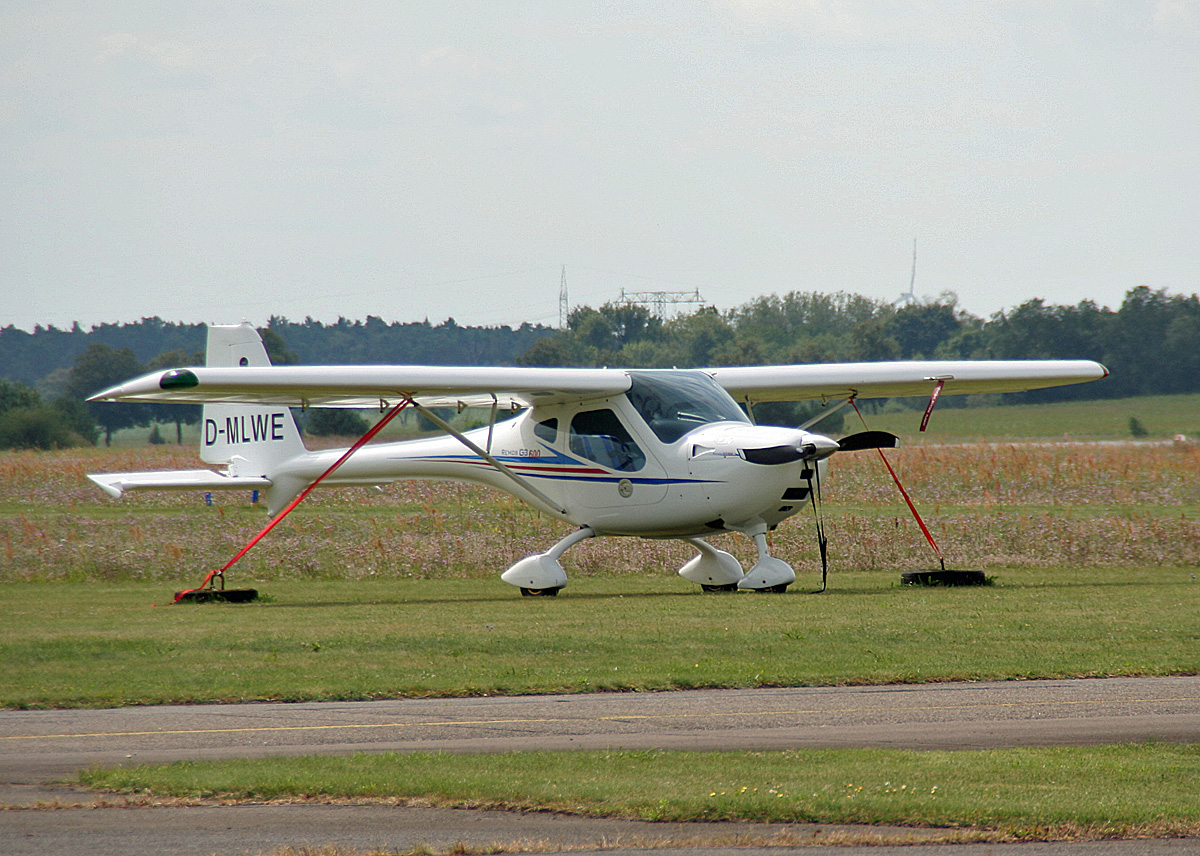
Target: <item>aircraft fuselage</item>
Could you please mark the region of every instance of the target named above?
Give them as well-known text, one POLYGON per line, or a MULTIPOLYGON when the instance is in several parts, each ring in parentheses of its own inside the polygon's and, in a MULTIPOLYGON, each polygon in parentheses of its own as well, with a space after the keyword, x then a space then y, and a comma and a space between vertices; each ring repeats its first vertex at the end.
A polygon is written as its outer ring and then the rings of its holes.
MULTIPOLYGON (((465 436, 543 496, 523 488, 452 436, 365 446, 322 484, 328 485, 377 484, 406 479, 440 479, 474 482, 508 492, 552 515, 603 534, 651 537, 690 537, 765 525, 768 529, 804 508, 814 457, 801 458, 795 450, 816 445, 826 453, 837 448, 833 440, 799 429, 752 425, 722 390, 714 389, 726 398, 718 421, 703 421, 713 414, 697 413, 681 420, 677 411, 666 428, 646 419, 645 400, 635 402, 626 394, 574 403, 531 408, 511 419, 467 432, 465 436)), ((308 453, 279 465, 266 496, 274 512, 339 458, 341 450, 308 453)))

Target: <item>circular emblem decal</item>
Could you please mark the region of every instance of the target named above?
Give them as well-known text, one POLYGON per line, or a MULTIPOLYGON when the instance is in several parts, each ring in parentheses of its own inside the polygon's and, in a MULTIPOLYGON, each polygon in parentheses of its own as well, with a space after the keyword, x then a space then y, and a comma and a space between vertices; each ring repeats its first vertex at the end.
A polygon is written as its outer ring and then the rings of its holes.
POLYGON ((633 490, 632 482, 628 479, 621 479, 618 483, 618 491, 621 497, 626 498, 631 497, 633 490))

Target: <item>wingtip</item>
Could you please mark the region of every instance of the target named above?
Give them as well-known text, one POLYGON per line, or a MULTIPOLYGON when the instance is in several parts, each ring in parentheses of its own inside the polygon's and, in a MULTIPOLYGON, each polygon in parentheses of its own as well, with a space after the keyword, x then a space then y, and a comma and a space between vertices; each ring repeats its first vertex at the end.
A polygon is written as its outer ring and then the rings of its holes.
POLYGON ((117 499, 121 498, 124 492, 116 481, 109 481, 102 475, 90 474, 86 477, 97 485, 107 494, 117 499))
POLYGON ((105 401, 117 398, 124 392, 124 385, 119 385, 102 391, 90 396, 86 399, 88 402, 105 401))

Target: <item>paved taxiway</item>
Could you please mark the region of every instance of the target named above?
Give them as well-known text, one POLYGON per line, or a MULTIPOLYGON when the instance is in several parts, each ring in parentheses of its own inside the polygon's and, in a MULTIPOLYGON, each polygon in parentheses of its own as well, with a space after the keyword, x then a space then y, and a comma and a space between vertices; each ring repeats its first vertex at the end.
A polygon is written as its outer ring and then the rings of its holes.
MULTIPOLYGON (((1200 677, 941 684, 873 687, 807 688, 387 701, 352 703, 215 705, 72 711, 0 711, 0 805, 30 805, 40 801, 85 802, 92 798, 49 783, 89 764, 149 763, 185 759, 393 750, 502 751, 536 748, 653 747, 689 749, 872 746, 949 749, 1158 740, 1200 742, 1200 677)), ((243 817, 256 832, 271 828, 269 818, 279 815, 277 845, 298 841, 300 807, 259 807, 46 812, 0 810, 0 835, 6 853, 104 852, 99 829, 105 817, 118 815, 111 852, 226 852, 218 840, 205 844, 204 829, 227 834, 243 817), (192 823, 183 812, 197 815, 197 837, 185 836, 189 849, 143 835, 192 823)), ((463 813, 433 812, 425 825, 402 821, 399 808, 363 808, 341 837, 303 837, 304 843, 402 847, 418 842, 466 840, 459 829, 472 827, 463 813), (367 839, 345 838, 356 829, 367 839)), ((566 818, 544 823, 535 816, 499 816, 480 829, 481 841, 553 838, 573 845, 622 837, 602 824, 582 833, 566 818)), ((627 825, 624 839, 656 837, 627 825)), ((244 839, 236 852, 269 848, 244 839)), ((348 807, 326 807, 320 810, 349 818, 348 807)), ((312 833, 341 826, 316 824, 312 833)))

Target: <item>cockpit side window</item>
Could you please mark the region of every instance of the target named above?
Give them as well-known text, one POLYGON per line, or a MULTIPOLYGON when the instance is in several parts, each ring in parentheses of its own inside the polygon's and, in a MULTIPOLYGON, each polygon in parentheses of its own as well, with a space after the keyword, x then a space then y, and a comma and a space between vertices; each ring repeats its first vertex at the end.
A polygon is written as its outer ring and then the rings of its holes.
POLYGON ((571 420, 569 446, 572 452, 608 468, 628 472, 640 470, 645 464, 645 455, 613 411, 608 409, 578 412, 571 420))
POLYGON ((552 444, 556 441, 558 429, 558 418, 552 418, 540 422, 536 422, 534 426, 534 435, 548 443, 552 444))
POLYGON ((697 371, 630 371, 631 386, 626 396, 660 441, 667 444, 673 443, 687 433, 706 424, 723 421, 749 422, 748 418, 730 395, 708 375, 697 371))

